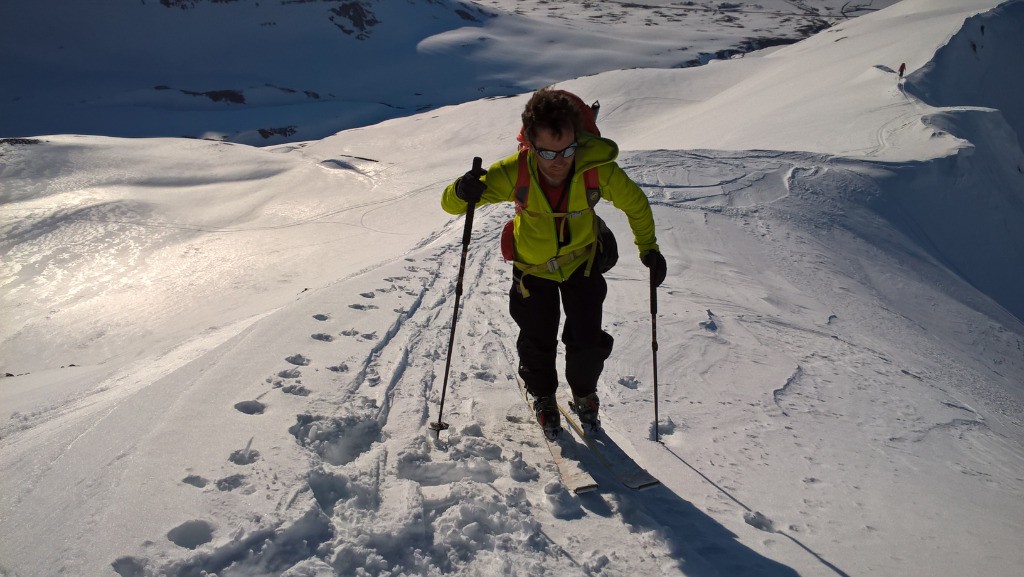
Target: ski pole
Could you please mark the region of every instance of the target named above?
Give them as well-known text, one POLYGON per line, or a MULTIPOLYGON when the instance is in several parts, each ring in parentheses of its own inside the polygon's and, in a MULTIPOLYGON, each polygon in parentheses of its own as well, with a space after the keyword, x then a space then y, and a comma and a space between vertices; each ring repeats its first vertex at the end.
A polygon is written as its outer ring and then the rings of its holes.
POLYGON ((658 371, 657 356, 658 348, 656 323, 657 305, 656 290, 657 286, 654 281, 654 271, 652 266, 651 275, 650 290, 652 332, 652 351, 653 367, 654 389, 654 423, 655 441, 660 443, 659 426, 658 397, 658 371))
MULTIPOLYGON (((463 235, 461 257, 455 293, 454 312, 451 327, 448 349, 438 416, 438 420, 429 425, 439 439, 441 430, 446 430, 451 426, 442 420, 443 410, 451 363, 457 323, 460 299, 463 292, 463 281, 468 250, 470 242, 476 202, 470 202, 467 206, 466 217, 463 235)), ((479 156, 473 159, 473 175, 478 178, 485 173, 482 168, 482 160, 479 156)))

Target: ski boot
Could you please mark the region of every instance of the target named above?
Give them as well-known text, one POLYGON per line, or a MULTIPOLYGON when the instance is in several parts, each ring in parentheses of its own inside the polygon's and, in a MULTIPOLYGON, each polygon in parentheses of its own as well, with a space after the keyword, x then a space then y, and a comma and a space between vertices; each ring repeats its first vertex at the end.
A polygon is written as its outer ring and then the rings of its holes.
POLYGON ((554 440, 561 431, 560 416, 556 400, 554 395, 534 398, 533 406, 538 422, 541 426, 546 437, 550 440, 554 440))
POLYGON ((574 399, 571 405, 572 409, 576 412, 580 420, 581 424, 587 432, 594 432, 600 430, 600 423, 598 415, 600 404, 598 396, 596 392, 577 398, 574 394, 574 399))

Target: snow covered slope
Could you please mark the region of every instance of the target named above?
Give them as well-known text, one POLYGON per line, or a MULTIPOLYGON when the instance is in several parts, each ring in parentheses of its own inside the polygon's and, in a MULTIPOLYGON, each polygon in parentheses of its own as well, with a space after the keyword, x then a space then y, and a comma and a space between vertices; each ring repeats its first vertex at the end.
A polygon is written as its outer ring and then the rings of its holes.
POLYGON ((647 71, 622 71, 566 84, 582 92, 596 91, 595 83, 611 79, 625 92, 622 100, 606 106, 603 126, 628 149, 682 148, 796 150, 868 160, 887 175, 880 183, 885 191, 864 198, 935 257, 1020 318, 1024 318, 1024 267, 1016 266, 1024 253, 1019 223, 1024 219, 1019 195, 1020 177, 1024 170, 1020 136, 1024 131, 1020 94, 1024 94, 1024 61, 1018 57, 1024 20, 1024 3, 1010 2, 996 10, 964 20, 961 2, 903 3, 832 28, 812 38, 750 62, 717 62, 705 68, 686 72, 689 83, 678 82, 678 71, 663 71, 654 78, 638 79, 647 71), (908 64, 906 84, 898 83, 896 71, 902 61, 908 64), (927 24, 912 22, 927 15, 927 24))
POLYGON ((577 497, 562 488, 513 378, 515 327, 506 314, 509 267, 500 260, 497 235, 511 207, 483 207, 476 217, 444 416, 453 428, 436 440, 426 424, 436 418, 464 224, 438 209, 439 191, 479 156, 490 162, 510 153, 524 96, 476 100, 308 141, 263 148, 200 140, 48 136, 0 143, 0 369, 14 375, 0 381, 0 574, 15 575, 569 575, 791 576, 796 575, 1015 575, 1024 563, 1024 388, 1024 328, 1012 288, 1024 266, 1020 226, 1024 201, 1014 63, 1001 55, 1020 41, 1020 1, 907 0, 795 45, 692 69, 612 71, 562 84, 604 105, 600 128, 623 145, 621 164, 649 195, 670 271, 658 298, 660 443, 654 443, 647 272, 631 253, 625 218, 609 205, 598 208, 619 237, 622 259, 610 273, 606 325, 617 341, 600 386, 606 428, 614 442, 663 481, 663 487, 637 493, 621 487, 587 456, 601 490, 577 497), (814 72, 826 62, 832 83, 821 87, 814 72), (901 86, 892 71, 905 60, 911 73, 901 86), (950 85, 958 78, 975 78, 975 93, 950 85))
POLYGON ((0 137, 72 133, 117 136, 206 137, 258 145, 320 138, 341 130, 481 97, 515 94, 561 80, 620 68, 690 66, 724 54, 800 39, 835 22, 892 4, 894 0, 788 2, 783 0, 711 5, 650 0, 629 3, 569 1, 549 2, 494 0, 476 3, 453 0, 167 0, 66 2, 61 0, 17 0, 0 5, 0 68, 5 72, 0 91, 0 137))

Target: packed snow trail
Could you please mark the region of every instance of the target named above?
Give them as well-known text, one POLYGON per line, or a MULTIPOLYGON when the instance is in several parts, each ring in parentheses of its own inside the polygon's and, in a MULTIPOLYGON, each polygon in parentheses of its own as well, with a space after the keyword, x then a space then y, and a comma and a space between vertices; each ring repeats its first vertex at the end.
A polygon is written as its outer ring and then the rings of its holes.
MULTIPOLYGON (((260 321, 242 342, 221 353, 191 387, 213 395, 217 383, 232 383, 233 396, 208 405, 236 423, 219 451, 225 460, 201 459, 178 478, 156 482, 197 502, 181 507, 182 524, 167 528, 168 538, 192 553, 182 557, 146 556, 146 546, 117 556, 115 566, 171 575, 192 575, 201 570, 230 576, 288 569, 352 574, 361 569, 372 575, 491 572, 518 573, 632 575, 638 572, 678 574, 790 575, 794 572, 746 548, 727 530, 668 488, 633 496, 608 475, 595 495, 574 496, 560 485, 532 415, 519 399, 512 371, 513 326, 504 311, 509 274, 498 255, 497 233, 507 211, 482 210, 467 266, 467 286, 447 418, 453 427, 439 439, 426 427, 439 396, 439 364, 443 359, 458 258, 458 220, 435 242, 358 277, 332 285, 260 321), (250 515, 226 515, 239 525, 226 536, 209 511, 251 510, 250 515), (297 415, 289 427, 269 431, 260 421, 280 413, 297 415), (281 350, 278 359, 253 359, 253 350, 281 350), (288 459, 297 469, 282 470, 278 458, 296 452, 288 459)), ((190 428, 190 436, 218 435, 170 412, 162 428, 190 428)), ((188 453, 165 453, 163 457, 187 459, 188 453)))

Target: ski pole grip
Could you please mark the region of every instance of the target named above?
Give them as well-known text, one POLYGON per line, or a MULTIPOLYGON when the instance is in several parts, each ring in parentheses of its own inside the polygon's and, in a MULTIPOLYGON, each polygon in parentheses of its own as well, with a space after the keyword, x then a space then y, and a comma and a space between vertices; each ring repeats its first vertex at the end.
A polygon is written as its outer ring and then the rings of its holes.
MULTIPOLYGON (((472 202, 467 205, 465 228, 464 226, 463 247, 469 247, 472 229, 472 223, 475 211, 475 205, 477 204, 472 202)), ((482 158, 478 157, 474 157, 473 161, 472 174, 478 178, 486 173, 482 168, 482 158)))
POLYGON ((657 313, 657 285, 655 285, 652 271, 652 276, 650 280, 650 308, 652 315, 657 313))

